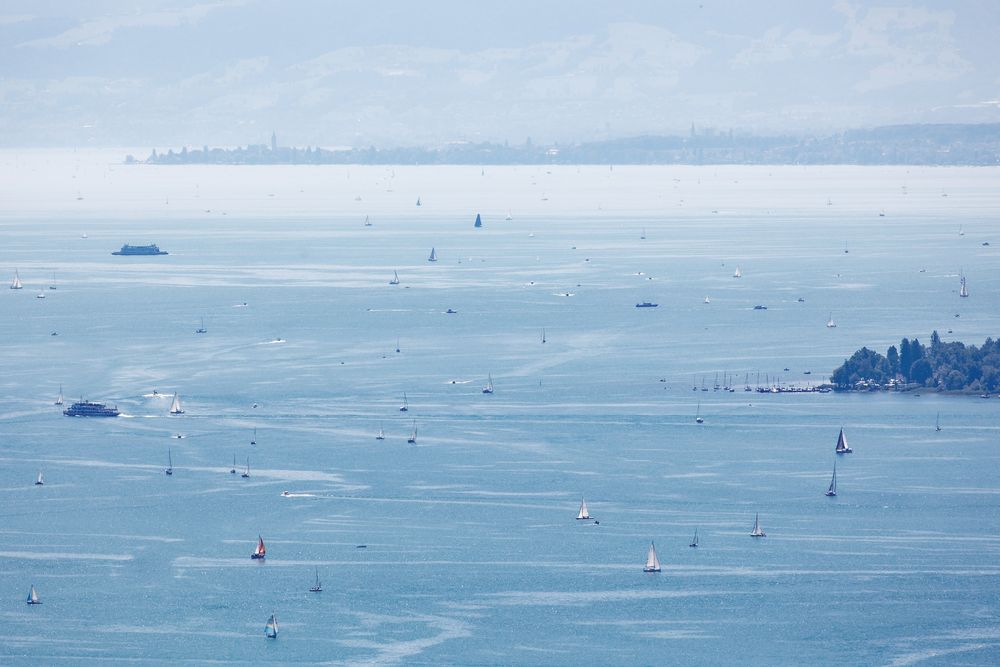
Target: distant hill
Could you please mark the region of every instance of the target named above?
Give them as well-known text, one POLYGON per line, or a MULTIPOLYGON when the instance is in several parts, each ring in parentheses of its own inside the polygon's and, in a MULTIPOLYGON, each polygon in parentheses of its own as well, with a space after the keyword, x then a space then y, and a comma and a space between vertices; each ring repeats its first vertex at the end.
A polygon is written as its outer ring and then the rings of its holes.
MULTIPOLYGON (((212 148, 169 150, 165 153, 153 151, 144 162, 148 164, 546 164, 745 164, 968 165, 1000 165, 1000 124, 950 125, 901 125, 854 130, 823 137, 759 136, 717 132, 693 132, 688 136, 645 136, 563 145, 455 143, 438 147, 360 148, 333 150, 312 147, 296 148, 262 144, 230 149, 212 148)), ((132 156, 127 156, 126 163, 139 162, 132 156)))

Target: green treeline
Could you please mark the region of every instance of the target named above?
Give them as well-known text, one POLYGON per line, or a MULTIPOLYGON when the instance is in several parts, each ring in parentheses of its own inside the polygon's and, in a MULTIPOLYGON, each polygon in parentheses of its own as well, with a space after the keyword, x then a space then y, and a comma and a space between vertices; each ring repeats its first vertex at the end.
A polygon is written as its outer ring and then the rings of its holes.
POLYGON ((890 346, 884 356, 863 346, 832 373, 831 381, 837 389, 883 389, 919 386, 951 391, 985 392, 990 393, 1000 391, 1000 342, 988 337, 981 348, 959 342, 942 342, 936 330, 932 335, 929 348, 916 339, 903 338, 899 346, 890 346))

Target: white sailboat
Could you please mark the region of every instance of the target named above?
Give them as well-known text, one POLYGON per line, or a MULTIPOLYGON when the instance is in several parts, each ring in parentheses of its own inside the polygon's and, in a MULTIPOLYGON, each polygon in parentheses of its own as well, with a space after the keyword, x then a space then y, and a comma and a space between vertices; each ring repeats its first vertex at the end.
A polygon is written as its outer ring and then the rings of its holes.
POLYGON ((486 385, 482 389, 483 394, 494 394, 494 389, 491 374, 488 377, 488 381, 486 385))
POLYGON ((510 211, 509 209, 505 218, 506 221, 510 221, 512 220, 512 216, 510 211))
POLYGON ((407 442, 410 444, 416 444, 417 438, 417 426, 414 420, 412 434, 408 437, 407 442))
POLYGON ((841 427, 837 442, 835 452, 839 454, 853 453, 853 450, 848 446, 845 434, 843 429, 841 427))
POLYGON ((643 568, 643 572, 652 573, 656 573, 661 572, 661 567, 655 549, 654 543, 651 541, 647 554, 646 563, 643 568))
POLYGON ((766 535, 762 529, 760 525, 759 518, 759 514, 755 514, 755 520, 753 528, 750 534, 753 537, 765 537, 766 535))
POLYGON ((832 317, 832 313, 830 313, 826 327, 829 328, 836 328, 837 325, 832 317))
POLYGON ((735 271, 734 270, 733 278, 737 278, 737 279, 742 277, 742 273, 741 268, 738 264, 735 271))
POLYGON ((64 401, 62 385, 60 385, 59 395, 58 396, 54 404, 55 405, 59 406, 64 404, 64 401))
POLYGON ((320 579, 318 575, 318 568, 316 568, 315 575, 315 581, 314 586, 309 589, 310 592, 322 592, 322 587, 320 579))
POLYGON ((376 440, 384 440, 385 438, 384 430, 381 424, 380 425, 375 437, 376 440))
POLYGON ((585 499, 582 499, 579 511, 576 520, 592 520, 593 517, 590 516, 587 505, 585 499))
POLYGON ((247 457, 246 466, 244 473, 241 474, 241 478, 249 478, 250 476, 250 472, 249 457, 247 457))
POLYGON ((43 475, 42 471, 39 471, 36 480, 34 484, 37 485, 44 485, 44 482, 43 475))
POLYGON ((167 476, 171 476, 173 474, 172 463, 172 453, 170 449, 168 449, 168 466, 164 471, 167 476))
POLYGON ((365 218, 364 225, 365 227, 369 227, 373 226, 370 220, 368 215, 367 214, 365 218))
POLYGON ((835 459, 832 477, 828 488, 825 494, 828 497, 835 497, 837 494, 837 488, 836 465, 836 461, 835 459))
POLYGON ((176 392, 173 397, 169 413, 173 415, 185 414, 181 407, 180 399, 176 392))
POLYGON ((273 639, 277 638, 278 632, 278 624, 277 624, 275 615, 273 611, 265 627, 265 636, 268 638, 273 639))
POLYGON ((15 275, 9 289, 17 290, 24 289, 17 270, 15 270, 15 275))
POLYGON ((700 401, 697 405, 696 416, 696 423, 700 424, 704 423, 704 419, 700 414, 700 401))
POLYGON ((437 262, 436 250, 433 246, 427 261, 432 262, 437 262))
POLYGON ((389 282, 390 285, 396 285, 400 284, 400 280, 399 280, 397 271, 395 269, 394 271, 394 276, 389 282))
POLYGON ((405 391, 403 394, 403 402, 399 409, 400 412, 407 412, 408 410, 408 402, 405 391))
POLYGON ((969 296, 966 279, 964 275, 960 279, 960 287, 959 296, 964 298, 969 296))
POLYGON ((42 604, 41 600, 40 600, 36 589, 34 585, 32 584, 26 601, 28 605, 35 605, 42 604))

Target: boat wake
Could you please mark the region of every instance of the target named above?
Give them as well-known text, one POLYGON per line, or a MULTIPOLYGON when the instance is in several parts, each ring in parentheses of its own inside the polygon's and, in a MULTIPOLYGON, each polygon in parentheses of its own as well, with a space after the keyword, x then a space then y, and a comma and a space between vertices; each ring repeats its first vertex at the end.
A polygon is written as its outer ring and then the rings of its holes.
POLYGON ((283 491, 280 495, 283 497, 316 497, 316 494, 310 493, 295 492, 283 491))
POLYGON ((461 380, 451 379, 453 380, 448 380, 445 384, 453 385, 457 385, 462 384, 460 385, 468 384, 472 382, 472 380, 461 380))

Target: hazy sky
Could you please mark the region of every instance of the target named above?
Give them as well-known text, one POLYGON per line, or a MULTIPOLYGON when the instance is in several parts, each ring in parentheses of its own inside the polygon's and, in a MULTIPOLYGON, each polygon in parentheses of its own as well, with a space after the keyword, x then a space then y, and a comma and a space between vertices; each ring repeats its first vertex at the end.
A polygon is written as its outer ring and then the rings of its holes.
POLYGON ((283 145, 347 146, 436 144, 451 141, 581 141, 649 133, 678 134, 695 125, 764 133, 832 130, 894 123, 1000 121, 1000 0, 852 2, 848 0, 740 1, 506 0, 494 3, 481 1, 191 0, 2 0, 0 8, 0 146, 131 146, 232 145, 265 142, 275 128, 283 145))

